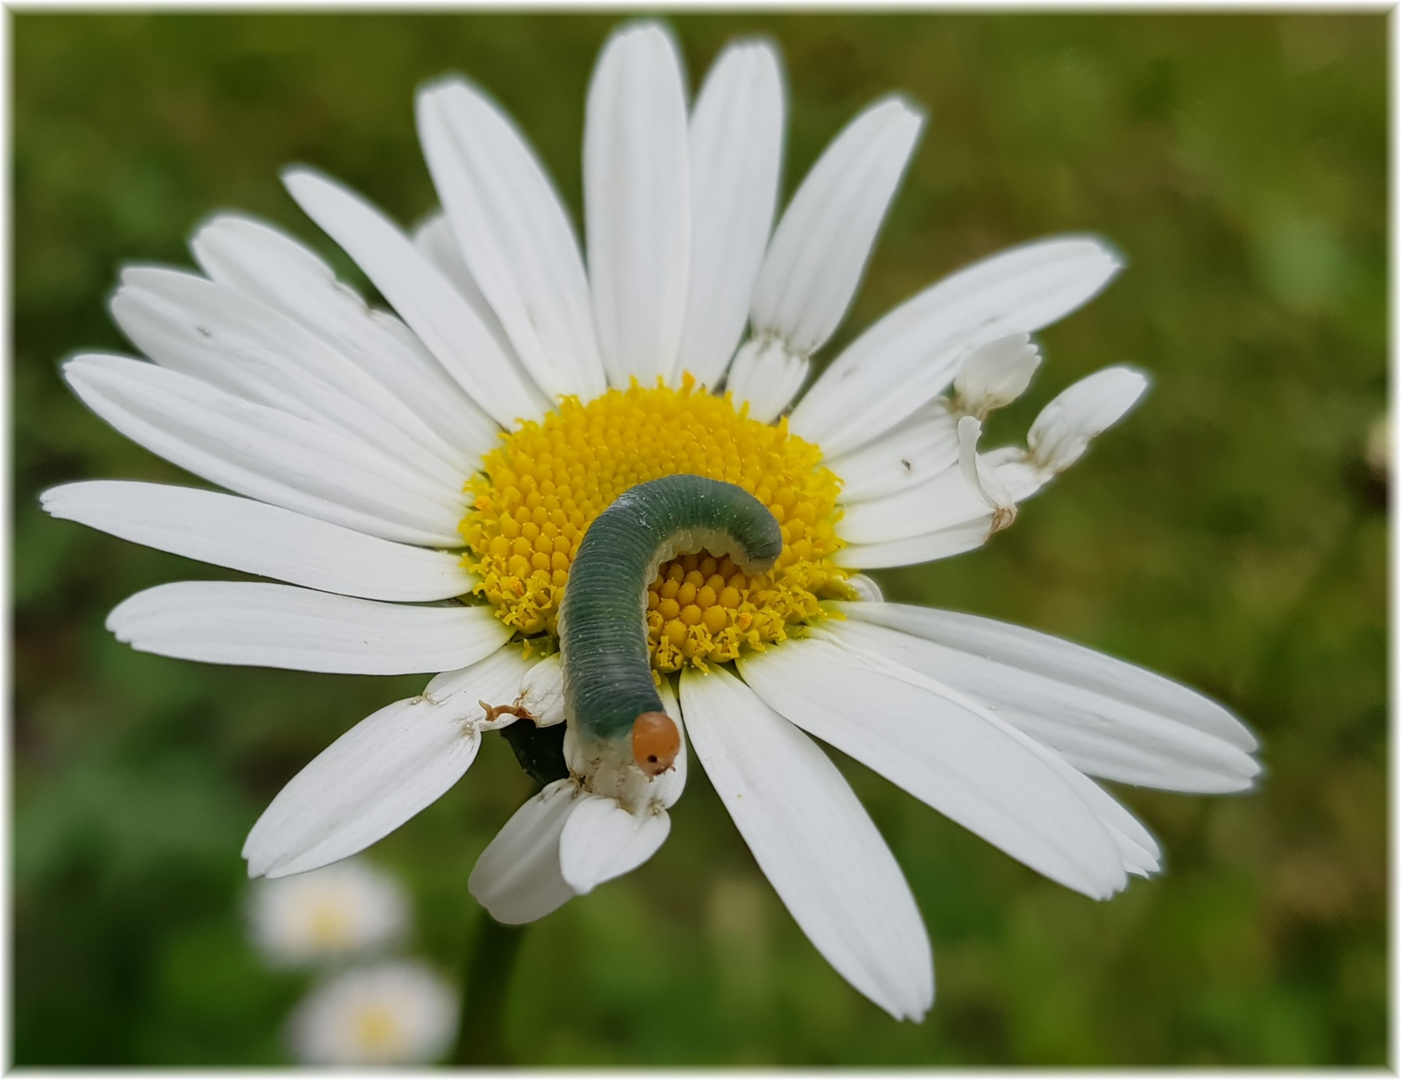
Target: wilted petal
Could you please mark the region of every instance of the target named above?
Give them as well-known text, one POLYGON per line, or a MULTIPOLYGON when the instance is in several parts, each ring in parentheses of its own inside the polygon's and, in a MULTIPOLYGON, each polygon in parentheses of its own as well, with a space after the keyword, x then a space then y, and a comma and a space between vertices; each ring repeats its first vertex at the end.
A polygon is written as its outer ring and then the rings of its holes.
POLYGON ((1032 332, 1063 317, 1096 295, 1119 270, 1122 260, 1100 240, 1090 237, 1058 237, 1014 247, 956 272, 894 309, 843 351, 812 386, 792 414, 792 431, 836 454, 847 452, 883 434, 947 387, 970 350, 997 337, 1016 332, 1032 332))
POLYGON ((1026 438, 1032 463, 1051 475, 1064 471, 1084 453, 1090 441, 1122 418, 1139 399, 1149 384, 1145 374, 1130 368, 1118 366, 1101 370, 1072 385, 1049 403, 1033 423, 1026 438))

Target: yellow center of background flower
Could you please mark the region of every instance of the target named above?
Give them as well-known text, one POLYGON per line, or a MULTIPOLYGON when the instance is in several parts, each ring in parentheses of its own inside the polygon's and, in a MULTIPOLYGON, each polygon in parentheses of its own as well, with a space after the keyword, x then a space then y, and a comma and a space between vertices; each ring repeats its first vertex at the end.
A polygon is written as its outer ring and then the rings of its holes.
POLYGON ((766 504, 780 524, 785 545, 772 571, 748 577, 730 560, 703 553, 682 556, 663 564, 649 590, 646 616, 653 667, 662 672, 736 659, 742 649, 782 641, 806 621, 821 616, 820 599, 852 597, 844 571, 829 560, 841 544, 834 531, 839 480, 821 464, 821 450, 787 431, 786 419, 773 426, 748 418, 746 409, 736 410, 729 399, 696 390, 689 375, 679 390, 664 387, 613 389, 585 405, 571 396, 541 422, 527 422, 483 458, 482 470, 467 482, 474 504, 459 527, 467 543, 466 564, 481 580, 474 592, 485 597, 502 620, 525 636, 555 633, 558 608, 579 543, 594 518, 630 487, 665 476, 688 473, 736 484, 766 504))

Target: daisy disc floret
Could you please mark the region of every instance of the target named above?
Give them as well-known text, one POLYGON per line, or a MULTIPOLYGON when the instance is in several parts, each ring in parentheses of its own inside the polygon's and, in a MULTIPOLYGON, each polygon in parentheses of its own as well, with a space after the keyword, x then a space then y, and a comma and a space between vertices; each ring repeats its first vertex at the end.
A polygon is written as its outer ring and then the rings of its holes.
POLYGON ((839 132, 777 214, 786 107, 777 52, 764 40, 728 44, 689 103, 677 47, 662 26, 636 22, 609 36, 590 82, 584 138, 582 237, 524 136, 485 92, 458 76, 431 81, 417 93, 416 122, 441 206, 409 234, 359 194, 308 167, 289 168, 282 178, 299 206, 363 271, 393 311, 370 308, 307 246, 262 221, 221 213, 199 227, 190 243, 201 272, 129 266, 111 303, 117 323, 146 358, 79 354, 63 370, 80 399, 126 436, 221 489, 89 480, 45 492, 45 509, 127 539, 273 581, 189 581, 149 588, 114 609, 107 625, 132 647, 185 659, 357 674, 437 673, 419 695, 388 704, 354 726, 290 780, 253 827, 244 849, 250 874, 282 878, 361 852, 430 804, 467 773, 486 734, 503 729, 541 791, 522 805, 477 860, 468 888, 497 920, 526 923, 648 860, 664 840, 694 752, 768 880, 815 946, 856 989, 897 1018, 921 1018, 934 1000, 931 950, 912 892, 872 821, 815 735, 1049 878, 1099 900, 1160 869, 1157 841, 1098 779, 1193 793, 1244 791, 1258 773, 1255 736, 1222 705, 1154 673, 1027 628, 885 601, 867 572, 974 551, 1138 402, 1149 380, 1130 366, 1108 366, 1053 396, 1019 444, 982 448, 985 419, 1026 392, 1042 360, 1033 335, 1096 296, 1121 269, 1120 256, 1093 235, 1050 236, 987 257, 913 295, 830 358, 821 353, 845 317, 925 121, 918 107, 895 95, 872 103, 839 132), (592 754, 567 706, 557 624, 580 543, 599 514, 635 485, 684 473, 738 485, 779 523, 783 549, 770 571, 747 573, 719 550, 675 550, 637 600, 661 721, 638 757, 592 754))
POLYGON ((467 567, 481 579, 476 588, 505 624, 526 635, 555 634, 558 611, 579 544, 591 522, 623 492, 641 483, 683 473, 734 483, 763 502, 779 522, 785 545, 772 571, 751 577, 729 558, 694 552, 663 562, 648 592, 646 619, 653 666, 661 673, 737 659, 742 649, 774 644, 822 615, 821 600, 853 598, 844 581, 849 572, 830 561, 840 544, 836 534, 838 480, 822 463, 821 450, 787 431, 787 423, 761 424, 726 397, 704 392, 687 376, 679 388, 631 386, 609 390, 586 405, 571 397, 540 422, 528 421, 485 457, 481 471, 469 482, 474 504, 460 526, 468 548, 467 567))

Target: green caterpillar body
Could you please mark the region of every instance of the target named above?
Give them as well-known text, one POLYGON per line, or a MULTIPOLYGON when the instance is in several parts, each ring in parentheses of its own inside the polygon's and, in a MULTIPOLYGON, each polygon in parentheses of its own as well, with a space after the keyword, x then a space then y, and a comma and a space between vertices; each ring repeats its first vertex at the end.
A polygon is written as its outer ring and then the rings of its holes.
POLYGON ((676 555, 705 549, 717 556, 728 555, 749 574, 769 570, 782 550, 783 538, 777 521, 763 504, 737 485, 682 473, 643 483, 624 492, 590 524, 574 560, 559 615, 559 637, 562 656, 566 717, 585 743, 620 743, 628 737, 638 716, 663 711, 650 666, 646 620, 647 590, 660 564, 676 555))

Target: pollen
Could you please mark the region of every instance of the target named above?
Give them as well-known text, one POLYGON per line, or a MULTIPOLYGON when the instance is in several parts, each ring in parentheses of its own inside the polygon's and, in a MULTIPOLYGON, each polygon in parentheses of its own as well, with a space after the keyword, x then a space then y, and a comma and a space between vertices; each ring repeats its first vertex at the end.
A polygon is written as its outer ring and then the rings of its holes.
POLYGON ((540 422, 527 421, 484 456, 481 470, 466 483, 473 502, 459 529, 468 545, 464 563, 480 580, 475 590, 520 637, 556 636, 558 610, 578 546, 592 520, 629 487, 684 472, 733 483, 765 503, 779 523, 785 544, 771 571, 749 576, 730 560, 702 551, 663 562, 647 593, 646 619, 653 667, 661 673, 733 660, 745 649, 759 649, 802 632, 803 625, 822 617, 821 600, 851 596, 845 572, 830 560, 841 544, 835 532, 839 479, 821 464, 821 449, 788 431, 786 418, 773 425, 755 421, 725 398, 698 389, 688 375, 680 388, 632 386, 610 390, 586 404, 570 396, 540 422))

